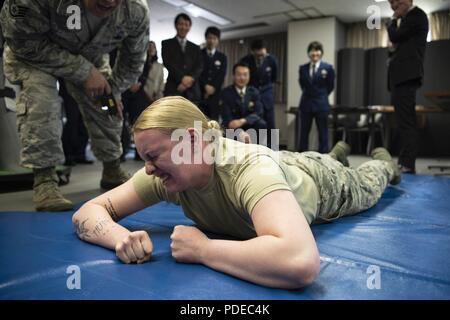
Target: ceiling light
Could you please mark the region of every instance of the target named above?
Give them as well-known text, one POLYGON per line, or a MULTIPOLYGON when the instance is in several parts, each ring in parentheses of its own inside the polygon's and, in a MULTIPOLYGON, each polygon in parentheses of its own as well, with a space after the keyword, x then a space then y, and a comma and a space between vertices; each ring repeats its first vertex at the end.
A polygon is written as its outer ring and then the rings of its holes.
POLYGON ((212 12, 197 6, 193 4, 190 4, 186 6, 183 6, 183 9, 190 13, 192 16, 197 17, 203 18, 220 25, 226 25, 231 23, 231 21, 224 18, 212 12))
POLYGON ((222 26, 227 25, 232 23, 231 21, 216 14, 208 10, 202 8, 196 5, 184 0, 160 0, 169 4, 182 9, 190 13, 193 17, 205 19, 222 26))
POLYGON ((180 7, 185 6, 190 4, 186 1, 182 0, 160 0, 162 1, 169 4, 174 5, 172 6, 180 7))

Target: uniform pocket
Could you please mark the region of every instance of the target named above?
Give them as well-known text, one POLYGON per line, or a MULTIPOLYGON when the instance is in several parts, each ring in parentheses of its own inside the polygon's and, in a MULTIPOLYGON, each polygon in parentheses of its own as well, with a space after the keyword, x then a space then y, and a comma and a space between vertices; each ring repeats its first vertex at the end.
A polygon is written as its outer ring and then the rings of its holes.
POLYGON ((18 117, 22 117, 26 116, 30 102, 30 98, 26 95, 21 93, 19 93, 18 98, 16 101, 16 113, 18 117))

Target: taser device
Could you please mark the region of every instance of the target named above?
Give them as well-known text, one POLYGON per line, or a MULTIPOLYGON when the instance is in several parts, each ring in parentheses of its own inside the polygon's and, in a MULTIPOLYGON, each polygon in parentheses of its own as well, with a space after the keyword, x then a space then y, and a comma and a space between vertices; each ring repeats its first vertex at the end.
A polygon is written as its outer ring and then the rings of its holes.
POLYGON ((106 95, 102 96, 101 100, 101 104, 102 110, 107 111, 111 115, 116 115, 118 111, 117 108, 117 104, 112 94, 108 94, 110 95, 106 95))

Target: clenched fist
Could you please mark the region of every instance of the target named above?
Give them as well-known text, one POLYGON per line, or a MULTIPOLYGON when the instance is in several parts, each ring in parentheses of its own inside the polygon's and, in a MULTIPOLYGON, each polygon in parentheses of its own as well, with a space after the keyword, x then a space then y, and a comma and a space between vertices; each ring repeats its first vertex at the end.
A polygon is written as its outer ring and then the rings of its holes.
POLYGON ((150 260, 152 251, 153 249, 153 245, 147 232, 143 231, 136 231, 131 233, 124 239, 116 244, 115 249, 117 257, 123 262, 127 264, 132 263, 136 263, 140 264, 150 260))
POLYGON ((196 227, 186 226, 176 226, 171 236, 172 243, 171 244, 172 255, 177 261, 187 263, 203 263, 203 254, 205 247, 210 239, 196 227))

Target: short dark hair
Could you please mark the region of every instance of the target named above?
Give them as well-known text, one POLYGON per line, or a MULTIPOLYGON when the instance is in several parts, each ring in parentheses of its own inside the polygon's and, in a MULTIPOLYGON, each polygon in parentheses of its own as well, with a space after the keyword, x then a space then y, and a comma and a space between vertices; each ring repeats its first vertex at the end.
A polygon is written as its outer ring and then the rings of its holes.
POLYGON ((316 41, 313 41, 308 45, 307 52, 308 53, 313 50, 321 51, 323 55, 324 52, 323 47, 323 46, 320 42, 316 41))
POLYGON ((259 50, 265 48, 266 48, 266 44, 264 40, 262 39, 256 39, 251 42, 251 46, 250 47, 252 51, 255 50, 259 50))
MULTIPOLYGON (((152 63, 158 60, 158 58, 157 49, 156 52, 155 56, 153 56, 150 62, 152 63)), ((148 47, 149 49, 150 44, 151 44, 155 45, 155 49, 156 47, 156 43, 153 41, 149 41, 148 47)))
POLYGON ((184 13, 181 13, 179 14, 175 17, 174 23, 175 25, 177 24, 179 19, 182 19, 188 21, 190 25, 192 25, 192 21, 190 17, 188 17, 190 16, 184 13))
POLYGON ((244 67, 250 69, 248 64, 243 62, 240 62, 236 63, 233 67, 233 74, 235 74, 236 69, 240 67, 244 67))
POLYGON ((206 39, 209 34, 210 34, 215 36, 220 39, 221 35, 221 31, 216 27, 212 26, 210 27, 208 27, 205 32, 205 37, 206 39))

